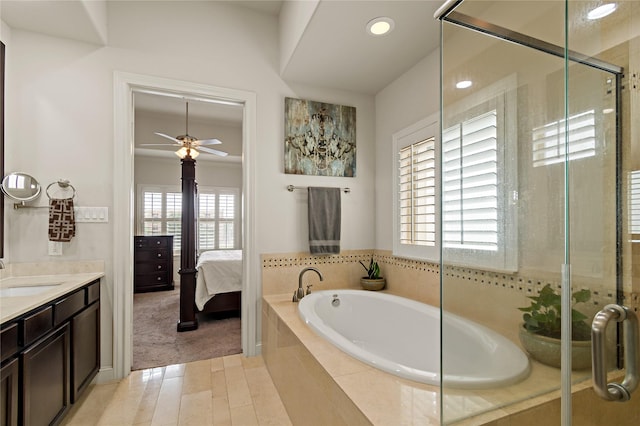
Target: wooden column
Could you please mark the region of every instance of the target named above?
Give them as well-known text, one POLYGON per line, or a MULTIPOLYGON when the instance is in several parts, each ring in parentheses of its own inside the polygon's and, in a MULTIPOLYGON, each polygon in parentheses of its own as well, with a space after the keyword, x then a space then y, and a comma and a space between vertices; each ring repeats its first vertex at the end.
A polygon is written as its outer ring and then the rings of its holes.
POLYGON ((181 229, 181 260, 179 273, 180 277, 180 318, 176 328, 178 332, 194 330, 198 328, 195 303, 196 267, 196 203, 197 185, 195 179, 195 160, 188 155, 182 161, 182 206, 181 229))

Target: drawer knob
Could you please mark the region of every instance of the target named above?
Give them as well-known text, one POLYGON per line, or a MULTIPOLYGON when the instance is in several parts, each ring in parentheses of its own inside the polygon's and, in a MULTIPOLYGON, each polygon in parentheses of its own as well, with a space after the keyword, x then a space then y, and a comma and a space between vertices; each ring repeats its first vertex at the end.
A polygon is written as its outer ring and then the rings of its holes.
POLYGON ((159 258, 163 257, 162 256, 162 253, 158 253, 157 256, 159 258))
POLYGON ((157 281, 161 281, 163 279, 161 277, 157 277, 157 281))
POLYGON ((162 243, 159 241, 157 241, 156 244, 159 245, 162 243))
POLYGON ((162 265, 157 265, 157 269, 160 270, 162 269, 162 265))

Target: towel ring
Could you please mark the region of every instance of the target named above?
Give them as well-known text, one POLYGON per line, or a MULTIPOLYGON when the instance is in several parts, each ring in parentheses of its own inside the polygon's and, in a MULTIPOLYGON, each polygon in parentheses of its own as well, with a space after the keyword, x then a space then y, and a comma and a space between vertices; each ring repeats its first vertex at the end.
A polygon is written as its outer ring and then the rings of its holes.
POLYGON ((66 189, 70 187, 71 188, 73 192, 71 196, 72 199, 75 198, 76 192, 76 190, 74 186, 67 180, 60 179, 60 180, 51 183, 47 186, 46 191, 45 190, 47 196, 50 200, 54 199, 49 193, 49 189, 55 184, 56 184, 61 188, 66 189))

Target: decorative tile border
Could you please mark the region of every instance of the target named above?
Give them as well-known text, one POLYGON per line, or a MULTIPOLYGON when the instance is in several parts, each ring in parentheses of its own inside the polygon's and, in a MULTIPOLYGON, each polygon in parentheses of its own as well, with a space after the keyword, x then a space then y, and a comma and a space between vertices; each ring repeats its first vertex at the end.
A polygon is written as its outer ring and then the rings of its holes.
MULTIPOLYGON (((356 251, 345 251, 342 255, 322 256, 313 256, 307 253, 262 255, 262 268, 298 267, 334 264, 349 264, 361 261, 367 264, 372 255, 378 263, 405 269, 412 269, 436 275, 440 275, 440 267, 437 263, 421 261, 393 256, 389 251, 371 250, 360 250, 356 251)), ((443 278, 464 280, 479 286, 491 286, 509 291, 516 291, 529 296, 537 295, 545 285, 549 284, 558 291, 562 288, 558 280, 530 277, 518 274, 512 274, 447 265, 444 269, 443 278)), ((610 288, 589 286, 592 293, 591 299, 588 303, 590 310, 599 310, 609 303, 615 303, 615 290, 610 288)), ((626 306, 640 313, 640 294, 636 293, 624 294, 626 306)), ((575 287, 574 291, 578 289, 588 287, 575 287)))

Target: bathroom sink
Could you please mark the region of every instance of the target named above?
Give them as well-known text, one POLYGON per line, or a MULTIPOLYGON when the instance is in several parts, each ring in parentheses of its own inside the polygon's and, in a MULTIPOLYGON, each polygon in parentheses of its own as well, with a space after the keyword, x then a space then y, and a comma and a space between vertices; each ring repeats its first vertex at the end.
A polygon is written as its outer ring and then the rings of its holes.
POLYGON ((55 284, 49 284, 26 286, 0 288, 0 297, 14 297, 35 295, 52 289, 61 284, 57 283, 55 284))

